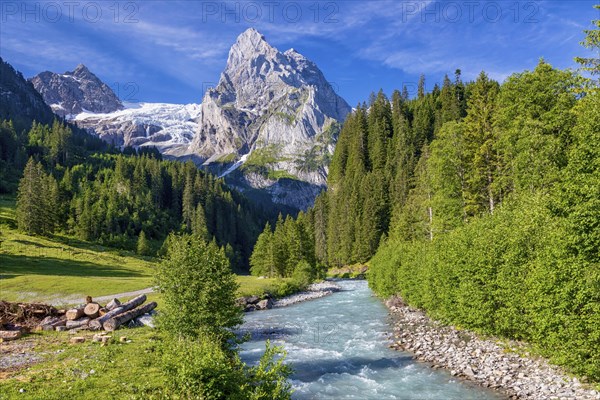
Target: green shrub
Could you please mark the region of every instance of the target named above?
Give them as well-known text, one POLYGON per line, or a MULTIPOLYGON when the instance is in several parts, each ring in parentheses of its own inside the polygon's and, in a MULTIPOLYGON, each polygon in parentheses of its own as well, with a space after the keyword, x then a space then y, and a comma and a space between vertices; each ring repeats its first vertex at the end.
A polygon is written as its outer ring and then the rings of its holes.
POLYGON ((294 270, 292 274, 292 279, 296 285, 302 288, 306 287, 313 282, 316 278, 316 270, 305 260, 301 260, 298 264, 294 270))
POLYGON ((219 248, 214 242, 208 243, 196 236, 172 236, 167 242, 169 246, 166 257, 158 266, 155 279, 163 298, 163 304, 158 322, 160 328, 173 334, 194 337, 205 331, 222 338, 223 342, 233 336, 229 329, 242 323, 242 312, 235 302, 238 285, 232 272, 224 250, 219 248))
POLYGON ((161 366, 166 376, 165 380, 170 396, 185 399, 199 398, 204 399, 243 399, 241 382, 245 380, 243 365, 238 358, 226 352, 222 347, 217 337, 202 334, 193 339, 184 337, 169 336, 165 338, 162 351, 161 366))

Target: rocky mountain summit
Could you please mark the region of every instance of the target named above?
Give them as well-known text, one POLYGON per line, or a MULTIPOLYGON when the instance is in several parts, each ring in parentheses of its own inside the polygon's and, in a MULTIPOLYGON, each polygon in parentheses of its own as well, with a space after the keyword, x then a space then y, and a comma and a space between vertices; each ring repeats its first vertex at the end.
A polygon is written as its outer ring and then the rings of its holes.
POLYGON ((190 151, 207 159, 209 163, 230 154, 237 158, 242 155, 256 151, 266 152, 274 168, 286 171, 304 180, 324 183, 323 177, 311 177, 311 173, 323 166, 315 157, 326 156, 330 153, 340 124, 351 110, 347 103, 337 95, 315 64, 291 48, 283 53, 271 46, 259 32, 251 28, 240 35, 230 51, 226 66, 216 87, 208 90, 203 99, 198 131, 191 144, 190 151))
POLYGON ((80 63, 73 71, 60 74, 48 71, 43 72, 30 79, 37 91, 41 94, 45 101, 53 110, 58 115, 69 118, 83 112, 102 113, 108 113, 124 109, 123 105, 110 87, 103 82, 84 65, 80 63))
MULTIPOLYGON (((199 127, 188 151, 204 160, 205 165, 213 166, 221 164, 225 161, 236 162, 233 169, 239 168, 239 172, 231 176, 232 183, 242 190, 246 188, 259 189, 269 192, 273 201, 297 208, 307 208, 326 182, 327 168, 341 125, 351 108, 335 91, 315 64, 293 49, 281 52, 269 44, 259 32, 251 28, 241 34, 230 50, 226 66, 216 87, 208 90, 204 96, 198 121, 199 127)), ((231 174, 231 167, 222 174, 231 174)))
POLYGON ((117 146, 155 146, 169 159, 190 159, 225 179, 231 185, 255 199, 266 200, 265 193, 270 201, 298 209, 306 209, 312 204, 317 194, 325 187, 329 163, 341 125, 351 108, 336 92, 315 64, 293 49, 281 52, 267 42, 264 36, 251 27, 240 35, 230 50, 225 68, 216 87, 207 90, 201 104, 178 105, 152 103, 122 104, 113 92, 83 65, 78 66, 75 71, 62 74, 43 72, 30 80, 55 111, 117 146))

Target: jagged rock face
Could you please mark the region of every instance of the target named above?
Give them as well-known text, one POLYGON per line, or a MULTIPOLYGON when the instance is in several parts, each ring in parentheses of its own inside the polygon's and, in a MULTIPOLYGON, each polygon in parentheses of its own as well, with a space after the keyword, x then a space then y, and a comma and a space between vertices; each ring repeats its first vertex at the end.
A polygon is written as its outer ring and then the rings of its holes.
POLYGON ((11 65, 5 62, 0 57, 0 119, 5 120, 12 120, 17 130, 28 129, 33 121, 44 123, 51 123, 56 116, 44 101, 42 97, 34 88, 31 83, 25 80, 21 73, 14 70, 11 65))
POLYGON ((204 97, 198 122, 199 126, 189 151, 205 159, 210 163, 230 154, 237 156, 267 149, 269 154, 269 169, 286 172, 302 181, 324 186, 326 180, 328 155, 332 154, 339 126, 351 109, 345 101, 337 95, 315 64, 291 48, 283 53, 270 45, 260 33, 251 28, 240 35, 230 51, 226 67, 216 88, 208 90, 204 97))
POLYGON ((92 73, 82 63, 71 72, 59 74, 48 71, 43 72, 30 79, 35 88, 43 97, 45 102, 58 114, 62 116, 73 116, 85 111, 96 113, 108 113, 123 109, 123 105, 111 88, 104 83, 92 73))
POLYGON ((345 101, 337 95, 316 65, 293 49, 282 53, 270 45, 260 33, 253 29, 249 29, 240 35, 230 50, 226 67, 216 88, 206 91, 201 105, 192 104, 184 105, 151 103, 127 104, 125 108, 111 90, 81 64, 72 73, 58 74, 44 72, 31 79, 48 104, 81 127, 118 146, 155 146, 168 158, 185 160, 190 159, 226 179, 227 183, 243 191, 259 190, 269 195, 272 202, 300 209, 309 208, 318 193, 325 188, 329 163, 341 125, 351 109, 345 101))

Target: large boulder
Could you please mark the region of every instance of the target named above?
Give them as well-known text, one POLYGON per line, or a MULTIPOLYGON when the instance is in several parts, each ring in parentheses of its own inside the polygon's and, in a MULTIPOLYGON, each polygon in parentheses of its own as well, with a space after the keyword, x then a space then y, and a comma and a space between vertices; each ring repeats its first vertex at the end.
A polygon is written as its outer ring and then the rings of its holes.
POLYGON ((273 301, 271 298, 267 298, 258 302, 256 305, 256 309, 261 310, 271 309, 273 306, 273 301))

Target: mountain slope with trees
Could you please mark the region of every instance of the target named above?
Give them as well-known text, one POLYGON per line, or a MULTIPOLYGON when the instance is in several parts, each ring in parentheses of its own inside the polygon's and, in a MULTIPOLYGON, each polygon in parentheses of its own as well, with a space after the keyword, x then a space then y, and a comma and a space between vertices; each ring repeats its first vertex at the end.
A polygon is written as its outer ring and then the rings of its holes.
MULTIPOLYGON (((406 303, 422 309, 438 320, 487 334, 527 341, 548 358, 596 381, 600 380, 600 238, 599 232, 600 162, 600 93, 597 82, 570 70, 558 70, 541 59, 534 70, 512 74, 501 85, 482 72, 475 81, 463 83, 457 70, 453 81, 446 76, 442 84, 426 94, 424 77, 420 79, 417 97, 409 99, 406 89, 394 92, 390 100, 381 92, 372 95, 367 104, 359 104, 343 126, 331 165, 327 191, 302 218, 310 222, 308 247, 315 253, 303 258, 332 267, 369 262, 369 286, 380 296, 400 295, 406 303)), ((278 243, 289 241, 289 230, 266 227, 251 259, 257 273, 282 274, 277 255, 278 243)), ((592 76, 599 73, 596 59, 580 59, 592 76)), ((585 45, 598 49, 597 30, 590 30, 585 45)), ((302 226, 301 220, 285 222, 302 226)))

